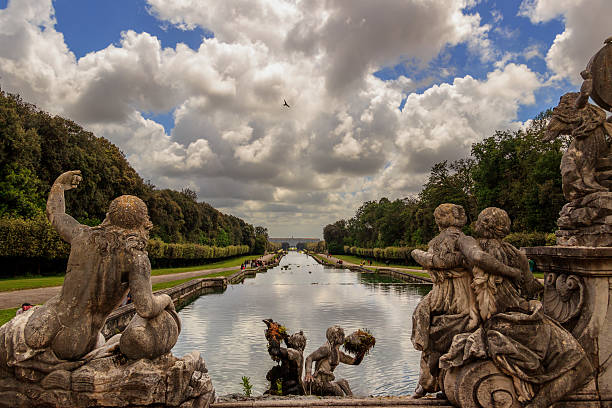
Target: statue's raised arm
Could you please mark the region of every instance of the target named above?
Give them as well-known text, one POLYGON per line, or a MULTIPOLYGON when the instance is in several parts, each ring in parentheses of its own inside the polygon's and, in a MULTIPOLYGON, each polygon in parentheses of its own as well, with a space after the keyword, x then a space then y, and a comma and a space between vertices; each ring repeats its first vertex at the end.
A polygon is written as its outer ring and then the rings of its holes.
POLYGON ((65 213, 65 202, 64 191, 70 190, 76 188, 82 179, 81 170, 72 170, 62 174, 56 179, 51 188, 47 202, 46 209, 47 216, 52 225, 58 232, 61 238, 71 244, 73 238, 83 226, 71 216, 65 213))

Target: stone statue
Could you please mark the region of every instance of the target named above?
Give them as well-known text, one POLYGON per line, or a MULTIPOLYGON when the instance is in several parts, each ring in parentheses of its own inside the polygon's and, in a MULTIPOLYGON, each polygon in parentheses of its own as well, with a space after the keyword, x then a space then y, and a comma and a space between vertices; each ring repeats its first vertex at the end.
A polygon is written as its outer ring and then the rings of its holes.
MULTIPOLYGON (((478 297, 480 291, 488 291, 486 298, 490 304, 478 306, 488 308, 490 313, 476 332, 461 334, 455 338, 448 353, 440 358, 440 367, 444 369, 462 366, 469 362, 485 358, 490 359, 500 372, 512 378, 513 390, 518 401, 528 407, 547 407, 589 380, 593 370, 581 346, 573 336, 543 313, 542 304, 536 300, 528 300, 526 280, 528 273, 527 259, 523 253, 502 240, 510 231, 510 220, 506 212, 498 208, 491 207, 482 211, 474 226, 480 248, 504 264, 525 271, 519 276, 498 274, 495 279, 474 285, 478 297)), ((467 259, 474 269, 478 263, 468 254, 467 259)))
POLYGON ((275 361, 279 361, 280 365, 274 366, 268 373, 266 377, 270 384, 270 389, 263 394, 282 395, 304 395, 305 391, 302 379, 302 374, 304 363, 303 352, 305 348, 307 340, 302 331, 289 336, 280 334, 280 336, 270 334, 275 325, 280 326, 271 319, 263 320, 268 326, 266 333, 269 342, 268 349, 269 354, 275 361), (283 338, 287 347, 281 347, 280 342, 283 338))
MULTIPOLYGON (((542 304, 546 318, 542 319, 542 327, 552 327, 548 318, 568 331, 581 345, 595 374, 591 377, 585 363, 580 362, 568 372, 540 387, 540 393, 532 400, 542 405, 546 402, 540 395, 549 387, 553 394, 560 395, 562 387, 573 393, 554 405, 560 407, 576 406, 576 401, 580 404, 598 406, 612 406, 612 371, 609 363, 612 359, 612 311, 609 306, 612 302, 612 191, 612 157, 609 146, 612 133, 612 117, 606 118, 606 111, 612 111, 612 36, 604 41, 604 45, 591 59, 581 75, 583 82, 579 93, 565 94, 555 109, 548 127, 548 137, 553 138, 559 135, 572 135, 572 141, 561 162, 564 195, 569 202, 562 208, 558 221, 557 246, 521 248, 543 274, 545 284, 542 304), (576 381, 591 380, 583 387, 576 389, 576 381), (589 105, 589 98, 599 106, 589 105)), ((569 349, 574 348, 573 342, 568 341, 569 349)))
MULTIPOLYGON (((475 225, 478 240, 455 231, 454 266, 460 261, 471 274, 474 302, 478 310, 479 322, 477 329, 466 326, 463 332, 457 333, 452 326, 445 329, 453 333, 452 343, 437 361, 428 360, 430 372, 437 372, 437 381, 451 403, 459 407, 486 406, 518 407, 524 405, 534 407, 547 407, 589 380, 593 370, 582 347, 572 335, 543 313, 541 302, 529 299, 538 295, 542 288, 529 271, 526 256, 502 239, 510 230, 510 221, 505 211, 497 208, 487 208, 481 212, 475 225), (431 368, 435 363, 439 364, 435 371, 431 368)), ((432 247, 426 252, 415 250, 412 256, 428 268, 443 268, 449 265, 448 260, 454 258, 446 254, 440 254, 432 247)), ((432 315, 431 332, 445 328, 435 326, 434 322, 444 322, 444 315, 432 315)), ((413 321, 425 320, 425 316, 419 315, 426 308, 416 308, 413 321)), ((415 333, 412 338, 426 338, 428 333, 415 333)), ((423 330, 423 325, 414 325, 413 330, 423 330)), ((455 291, 455 296, 464 294, 455 291)))
POLYGON ((441 233, 430 241, 428 251, 414 250, 411 256, 429 272, 433 282, 433 288, 418 304, 413 315, 412 341, 415 349, 422 351, 420 378, 413 397, 418 397, 441 390, 439 379, 439 357, 447 352, 455 335, 473 331, 479 325, 479 310, 476 304, 476 297, 474 293, 472 272, 466 268, 466 254, 475 259, 479 267, 494 274, 505 274, 511 276, 520 276, 522 272, 499 262, 492 257, 483 253, 472 238, 464 235, 460 229, 467 222, 463 207, 453 204, 442 204, 433 211, 435 219, 441 233))
POLYGON ((327 342, 312 353, 306 358, 305 367, 305 376, 304 381, 307 393, 325 396, 352 396, 352 392, 347 380, 343 379, 335 381, 335 377, 333 372, 339 363, 354 365, 359 365, 365 355, 365 350, 361 353, 353 357, 346 354, 338 348, 345 343, 345 337, 344 330, 339 326, 333 326, 328 328, 326 332, 327 342), (315 361, 315 370, 313 376, 312 369, 312 362, 315 361))
POLYGON ((551 140, 561 135, 570 135, 572 139, 570 146, 562 157, 561 168, 563 191, 565 197, 569 202, 562 208, 558 222, 557 241, 558 245, 577 246, 612 246, 612 228, 609 219, 612 214, 612 170, 612 154, 609 147, 612 125, 606 118, 606 113, 602 108, 610 110, 612 101, 612 37, 606 40, 605 45, 591 60, 581 75, 584 81, 581 87, 580 93, 569 93, 562 96, 558 106, 553 109, 552 117, 548 125, 545 140, 551 140), (601 108, 588 103, 589 97, 599 104, 601 108))
POLYGON ((180 329, 180 322, 171 298, 167 295, 153 296, 150 279, 151 266, 146 251, 149 230, 152 226, 144 202, 135 196, 121 196, 111 202, 106 218, 98 227, 90 227, 79 223, 65 212, 64 192, 77 187, 82 178, 79 170, 67 172, 59 176, 51 188, 47 204, 47 215, 52 225, 71 247, 65 279, 60 293, 43 305, 28 310, 0 328, 0 372, 16 385, 25 381, 31 389, 41 388, 43 396, 32 400, 24 395, 36 395, 36 392, 17 394, 11 406, 34 406, 48 404, 53 405, 54 398, 61 398, 55 405, 80 406, 86 401, 97 401, 94 405, 115 406, 147 405, 172 400, 183 402, 200 395, 209 387, 209 398, 213 392, 210 379, 199 370, 206 371, 199 355, 189 356, 192 361, 188 364, 171 356, 169 352, 176 342, 180 329), (106 341, 100 332, 109 314, 120 305, 129 290, 137 313, 123 332, 106 341), (122 392, 124 386, 133 388, 134 376, 142 375, 141 381, 150 381, 159 377, 165 381, 176 381, 177 389, 169 385, 168 390, 147 389, 143 382, 141 396, 122 392), (192 378, 197 378, 191 391, 187 389, 192 378), (109 389, 96 384, 106 382, 109 389), (124 361, 136 361, 133 366, 124 361))

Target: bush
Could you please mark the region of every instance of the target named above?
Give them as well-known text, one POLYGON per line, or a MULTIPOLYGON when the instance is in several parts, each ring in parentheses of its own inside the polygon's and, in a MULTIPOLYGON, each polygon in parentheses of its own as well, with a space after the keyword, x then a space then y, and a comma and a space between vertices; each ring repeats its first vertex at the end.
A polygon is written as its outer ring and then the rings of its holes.
MULTIPOLYGON (((32 219, 0 218, 0 262, 3 266, 0 277, 22 276, 32 274, 53 274, 64 273, 66 269, 66 264, 70 251, 70 245, 62 240, 43 214, 32 219)), ((232 245, 225 247, 217 247, 188 243, 183 244, 175 243, 169 244, 157 239, 150 239, 147 248, 152 267, 166 267, 196 265, 218 260, 223 258, 246 254, 250 252, 249 245, 232 245)))
POLYGON ((525 247, 543 246, 556 244, 556 237, 554 233, 534 232, 515 232, 517 233, 512 233, 505 237, 504 240, 509 243, 518 248, 525 247))
POLYGON ((426 250, 427 246, 419 245, 421 246, 409 247, 397 247, 375 248, 366 248, 352 247, 344 246, 345 253, 368 258, 373 258, 380 261, 385 261, 402 262, 408 265, 417 265, 416 261, 413 260, 411 256, 411 251, 414 249, 422 249, 426 250))

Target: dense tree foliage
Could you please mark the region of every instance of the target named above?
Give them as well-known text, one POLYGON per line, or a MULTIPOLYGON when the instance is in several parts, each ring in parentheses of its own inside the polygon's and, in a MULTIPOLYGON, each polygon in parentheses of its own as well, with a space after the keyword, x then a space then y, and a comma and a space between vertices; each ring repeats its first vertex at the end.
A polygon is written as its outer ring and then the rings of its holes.
POLYGON ((96 225, 103 220, 111 199, 124 194, 132 194, 140 197, 146 202, 154 226, 152 237, 171 243, 192 243, 209 246, 224 247, 232 245, 246 245, 253 250, 255 244, 256 234, 253 226, 234 216, 223 214, 205 202, 197 202, 196 192, 186 189, 180 192, 167 189, 160 190, 145 182, 129 164, 121 151, 106 139, 94 135, 72 121, 56 116, 52 116, 23 101, 17 96, 0 91, 0 217, 29 219, 43 214, 47 195, 51 185, 57 176, 68 170, 80 169, 84 178, 79 188, 66 195, 67 211, 79 221, 89 225, 96 225))
POLYGON ((543 142, 542 137, 546 123, 547 114, 540 114, 526 130, 498 132, 478 143, 473 144, 471 157, 450 163, 444 161, 433 165, 429 178, 422 191, 416 196, 391 201, 386 198, 365 202, 349 220, 340 220, 326 226, 322 233, 331 253, 342 253, 345 247, 365 248, 412 247, 425 244, 438 233, 432 212, 440 204, 447 202, 463 205, 469 221, 465 228, 468 233, 471 224, 483 208, 494 206, 505 209, 513 221, 513 232, 520 232, 514 239, 522 237, 530 242, 548 242, 545 233, 555 231, 558 214, 565 201, 561 189, 560 161, 568 140, 561 139, 554 142, 543 142))

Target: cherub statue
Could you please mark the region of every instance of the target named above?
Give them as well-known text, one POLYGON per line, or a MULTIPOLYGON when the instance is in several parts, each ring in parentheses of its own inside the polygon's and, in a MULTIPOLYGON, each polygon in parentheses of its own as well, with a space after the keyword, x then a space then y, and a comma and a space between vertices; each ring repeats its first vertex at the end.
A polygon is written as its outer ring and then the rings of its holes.
POLYGON ((269 342, 268 349, 269 355, 276 361, 280 361, 280 365, 273 367, 268 373, 266 377, 270 384, 270 389, 265 392, 266 394, 279 395, 304 395, 305 391, 302 379, 302 374, 304 363, 303 352, 305 348, 307 339, 302 331, 289 336, 281 332, 277 329, 283 327, 271 319, 267 319, 263 321, 269 327, 266 331, 266 337, 269 342), (281 339, 284 340, 287 347, 281 347, 280 343, 281 339))
POLYGON ((541 302, 534 300, 529 300, 529 296, 536 294, 541 287, 528 271, 527 260, 523 253, 502 239, 510 232, 510 219, 504 210, 490 206, 480 213, 474 227, 477 240, 467 237, 459 241, 459 248, 464 255, 467 263, 472 269, 482 269, 487 272, 480 275, 481 280, 474 280, 479 307, 487 310, 480 327, 474 333, 463 333, 455 336, 449 352, 440 358, 440 368, 445 370, 489 358, 500 372, 511 378, 518 401, 525 406, 533 408, 545 408, 588 381, 593 370, 582 347, 572 335, 543 313, 541 302), (522 271, 519 275, 511 274, 484 267, 481 260, 490 255, 506 267, 522 271), (487 295, 479 298, 483 291, 487 295))
MULTIPOLYGON (((419 398, 428 393, 440 391, 438 362, 441 355, 447 352, 455 335, 460 333, 473 331, 479 325, 479 314, 472 286, 472 271, 466 268, 466 258, 459 248, 460 242, 470 238, 465 236, 460 229, 466 222, 466 215, 462 206, 446 203, 438 206, 434 212, 434 217, 441 233, 430 241, 428 251, 416 250, 412 251, 412 257, 428 271, 434 284, 432 290, 421 300, 413 314, 412 342, 416 349, 422 351, 419 382, 413 396, 419 398)), ((505 273, 519 275, 520 271, 508 268, 493 259, 484 255, 480 261, 486 269, 497 269, 505 273)))
POLYGON ((306 358, 304 383, 307 388, 307 392, 318 395, 351 396, 353 395, 347 380, 343 379, 335 381, 335 377, 333 372, 339 363, 354 365, 359 365, 363 359, 367 351, 365 349, 354 357, 349 356, 340 350, 340 346, 344 344, 345 340, 344 330, 339 326, 333 326, 328 328, 326 332, 327 342, 312 353, 306 358), (312 373, 312 362, 315 361, 315 367, 314 376, 312 373))

